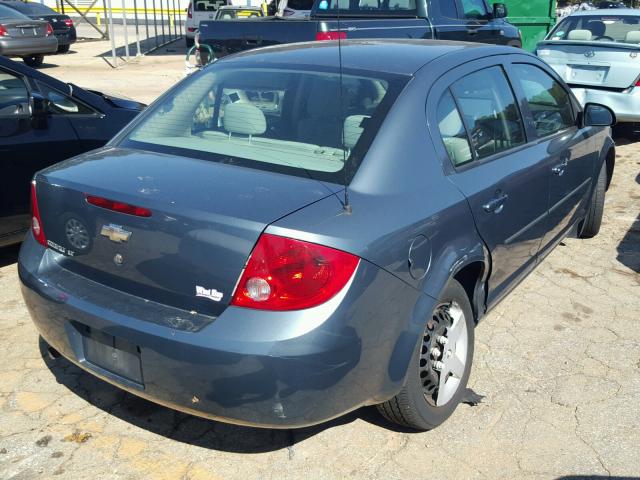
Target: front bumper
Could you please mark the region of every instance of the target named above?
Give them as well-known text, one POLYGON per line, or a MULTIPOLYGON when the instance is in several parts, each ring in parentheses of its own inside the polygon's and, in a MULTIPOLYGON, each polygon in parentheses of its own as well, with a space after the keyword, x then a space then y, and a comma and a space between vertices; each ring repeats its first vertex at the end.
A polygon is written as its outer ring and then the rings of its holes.
POLYGON ((583 106, 587 103, 596 103, 604 105, 610 108, 614 112, 619 123, 632 122, 640 122, 640 87, 634 87, 624 92, 620 92, 576 87, 572 87, 572 91, 583 106))
POLYGON ((42 38, 29 38, 25 39, 19 38, 10 38, 0 39, 0 55, 11 56, 22 56, 51 53, 56 52, 58 47, 58 41, 54 35, 42 38))
POLYGON ((196 415, 238 424, 276 428, 302 427, 322 422, 364 405, 382 402, 394 395, 402 386, 407 367, 423 328, 412 321, 415 305, 425 303, 420 310, 432 308, 432 300, 386 272, 362 260, 350 284, 337 296, 320 307, 298 312, 269 312, 229 307, 219 317, 202 322, 201 315, 175 309, 104 287, 61 268, 56 261, 60 254, 42 248, 29 233, 20 252, 19 271, 24 299, 36 326, 44 339, 65 357, 87 371, 121 388, 160 404, 196 415), (85 360, 81 330, 85 326, 134 344, 139 348, 143 386, 85 360))

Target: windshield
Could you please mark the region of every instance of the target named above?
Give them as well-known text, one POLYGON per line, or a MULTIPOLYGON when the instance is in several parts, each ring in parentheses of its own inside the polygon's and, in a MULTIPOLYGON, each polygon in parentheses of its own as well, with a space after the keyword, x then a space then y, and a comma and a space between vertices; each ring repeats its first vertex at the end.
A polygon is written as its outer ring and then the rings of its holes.
POLYGON ((324 14, 336 15, 337 14, 349 16, 374 15, 384 15, 417 16, 416 0, 319 0, 316 13, 321 15, 324 14))
POLYGON ((309 71, 298 69, 262 68, 236 68, 216 64, 188 79, 150 108, 121 142, 121 146, 168 153, 329 181, 341 184, 351 178, 364 156, 387 112, 408 77, 360 75, 344 72, 342 96, 339 91, 340 77, 337 71, 309 71), (349 167, 344 170, 345 158, 349 167))
POLYGON ((631 44, 640 44, 640 16, 622 15, 579 15, 565 18, 552 32, 547 38, 550 40, 566 40, 616 42, 631 44))
POLYGON ((218 9, 216 16, 216 20, 242 19, 259 17, 262 16, 262 12, 260 10, 246 9, 218 9))
POLYGON ((50 8, 44 5, 38 3, 32 2, 27 2, 17 1, 12 4, 15 9, 27 15, 56 15, 56 12, 50 8))
POLYGON ((1 5, 0 6, 0 19, 26 19, 30 18, 17 11, 5 6, 1 5))

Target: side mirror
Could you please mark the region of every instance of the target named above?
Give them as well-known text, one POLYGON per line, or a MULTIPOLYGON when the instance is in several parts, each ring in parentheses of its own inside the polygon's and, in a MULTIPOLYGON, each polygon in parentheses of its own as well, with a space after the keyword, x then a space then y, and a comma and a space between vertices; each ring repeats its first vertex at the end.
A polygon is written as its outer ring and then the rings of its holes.
POLYGON ((493 17, 496 18, 506 18, 508 15, 508 10, 506 5, 502 3, 494 3, 493 6, 493 17))
POLYGON ((29 102, 32 127, 35 129, 43 129, 47 127, 47 116, 49 112, 49 100, 41 95, 40 93, 32 92, 29 102))
POLYGON ((616 124, 616 116, 610 108, 600 104, 592 103, 587 103, 584 108, 583 113, 583 122, 584 126, 611 126, 616 124))

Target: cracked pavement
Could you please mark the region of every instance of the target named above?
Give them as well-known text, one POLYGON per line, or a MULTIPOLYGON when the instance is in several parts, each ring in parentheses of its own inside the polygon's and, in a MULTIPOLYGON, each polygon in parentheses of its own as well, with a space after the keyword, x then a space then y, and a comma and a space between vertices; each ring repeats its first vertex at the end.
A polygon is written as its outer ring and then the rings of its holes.
POLYGON ((87 374, 63 359, 49 360, 20 296, 16 266, 17 248, 0 249, 0 344, 3 357, 0 367, 0 479, 197 479, 344 478, 516 478, 521 479, 602 476, 640 477, 640 240, 640 145, 619 138, 616 172, 606 199, 605 216, 600 234, 591 240, 566 239, 522 284, 489 314, 476 330, 476 352, 469 386, 483 398, 477 406, 462 405, 442 427, 427 433, 410 433, 386 423, 372 407, 362 409, 321 426, 292 431, 261 430, 218 423, 183 414, 134 397, 87 374))

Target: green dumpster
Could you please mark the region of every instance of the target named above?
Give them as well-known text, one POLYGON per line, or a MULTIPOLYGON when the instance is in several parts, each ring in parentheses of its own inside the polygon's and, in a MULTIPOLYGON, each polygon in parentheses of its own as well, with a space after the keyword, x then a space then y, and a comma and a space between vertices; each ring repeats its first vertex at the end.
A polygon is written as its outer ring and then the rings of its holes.
POLYGON ((529 51, 533 51, 537 43, 542 40, 550 30, 556 24, 556 0, 503 0, 508 9, 508 21, 520 29, 522 36, 523 48, 529 51))

